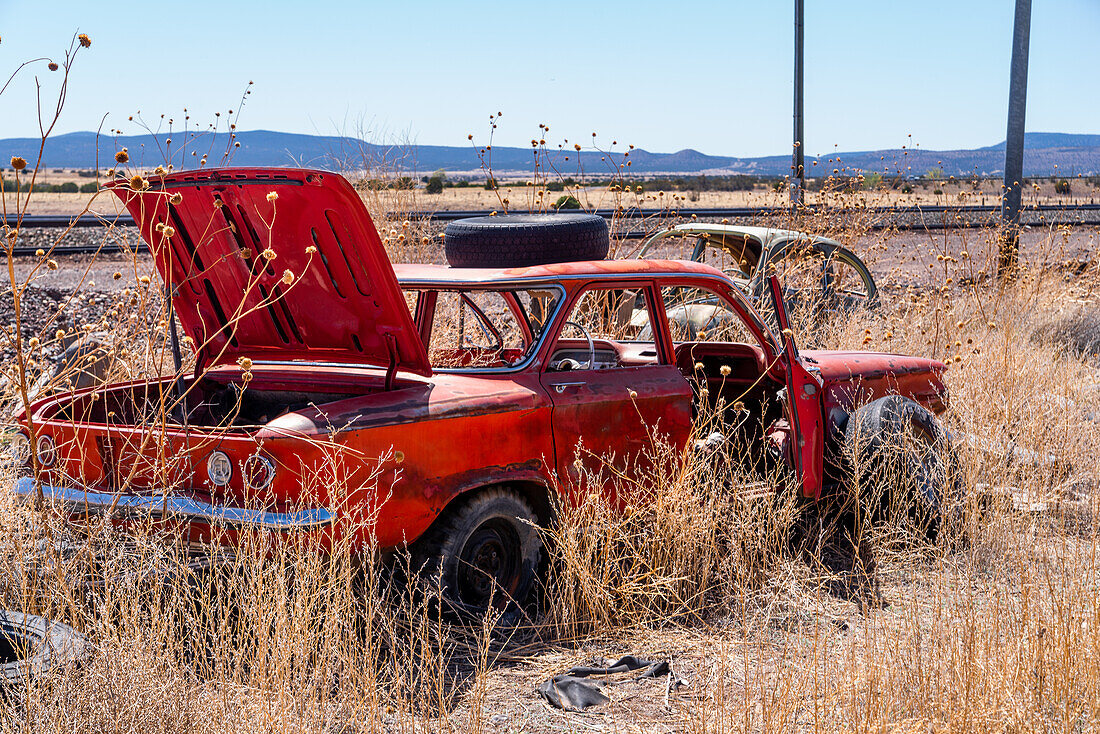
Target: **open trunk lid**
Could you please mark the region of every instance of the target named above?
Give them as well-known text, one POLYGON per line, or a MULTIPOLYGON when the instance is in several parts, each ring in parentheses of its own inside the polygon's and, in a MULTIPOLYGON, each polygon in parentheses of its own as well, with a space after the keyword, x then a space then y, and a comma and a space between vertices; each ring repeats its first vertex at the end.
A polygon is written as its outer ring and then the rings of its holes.
POLYGON ((123 200, 152 251, 158 271, 173 294, 173 306, 184 330, 195 342, 199 369, 239 359, 297 360, 390 366, 427 376, 432 370, 376 229, 354 188, 340 175, 307 169, 233 168, 181 172, 150 178, 146 189, 135 191, 130 181, 119 180, 107 185, 123 200))

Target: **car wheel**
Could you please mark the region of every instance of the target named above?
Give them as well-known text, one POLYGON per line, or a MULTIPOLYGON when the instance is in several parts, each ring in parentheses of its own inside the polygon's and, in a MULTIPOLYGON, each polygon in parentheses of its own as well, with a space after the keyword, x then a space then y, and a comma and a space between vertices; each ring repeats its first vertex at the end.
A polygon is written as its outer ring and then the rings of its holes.
POLYGON ((447 510, 415 545, 414 562, 424 576, 432 582, 438 577, 445 601, 457 611, 480 614, 492 607, 503 610, 522 606, 532 590, 542 554, 542 544, 532 507, 519 494, 504 488, 493 488, 466 499, 458 500, 459 504, 447 510))
POLYGON ((961 496, 961 476, 951 438, 931 412, 910 398, 894 395, 878 399, 854 411, 849 418, 845 433, 848 457, 852 464, 852 476, 861 508, 876 522, 906 518, 933 540, 945 517, 955 512, 961 496))
POLYGON ((18 684, 25 680, 73 663, 84 653, 85 639, 70 626, 38 616, 0 609, 0 666, 3 676, 1 680, 9 684, 18 684))
POLYGON ((606 258, 609 248, 608 227, 605 218, 590 214, 522 214, 461 219, 447 224, 444 240, 447 263, 455 267, 520 267, 571 261, 600 260, 606 258))

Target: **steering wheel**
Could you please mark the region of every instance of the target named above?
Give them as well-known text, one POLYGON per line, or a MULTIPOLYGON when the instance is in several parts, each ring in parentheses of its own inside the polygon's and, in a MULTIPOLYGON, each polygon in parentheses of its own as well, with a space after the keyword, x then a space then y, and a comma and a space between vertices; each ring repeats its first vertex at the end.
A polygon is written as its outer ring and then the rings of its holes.
POLYGON ((587 329, 578 323, 573 321, 565 321, 562 326, 572 326, 581 331, 587 341, 589 354, 588 362, 584 365, 579 364, 571 369, 593 369, 595 362, 595 348, 594 341, 587 329))

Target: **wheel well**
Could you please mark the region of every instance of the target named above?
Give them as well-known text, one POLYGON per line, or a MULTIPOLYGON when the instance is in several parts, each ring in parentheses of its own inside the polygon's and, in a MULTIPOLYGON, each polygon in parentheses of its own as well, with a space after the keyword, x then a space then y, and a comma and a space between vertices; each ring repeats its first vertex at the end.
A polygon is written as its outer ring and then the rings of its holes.
POLYGON ((540 482, 529 480, 514 480, 481 485, 455 495, 441 513, 440 516, 452 509, 459 502, 468 501, 478 495, 489 490, 499 488, 512 490, 528 502, 534 512, 539 525, 546 527, 553 521, 556 513, 550 495, 551 489, 546 485, 540 482))

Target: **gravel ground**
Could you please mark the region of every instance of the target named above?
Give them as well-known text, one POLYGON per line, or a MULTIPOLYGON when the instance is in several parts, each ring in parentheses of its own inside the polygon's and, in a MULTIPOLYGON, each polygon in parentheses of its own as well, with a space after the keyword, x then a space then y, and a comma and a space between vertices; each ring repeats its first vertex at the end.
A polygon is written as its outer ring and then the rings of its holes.
MULTIPOLYGON (((123 335, 131 331, 120 327, 134 315, 144 313, 143 320, 153 324, 162 302, 158 287, 159 283, 149 254, 70 255, 51 258, 57 267, 40 257, 17 257, 12 264, 16 283, 23 285, 20 298, 21 334, 24 340, 38 338, 41 347, 33 352, 40 366, 50 363, 80 334, 95 333, 123 335), (59 340, 56 335, 59 330, 66 332, 59 340), (148 285, 139 281, 143 276, 148 278, 148 285)), ((0 337, 0 364, 9 365, 14 354, 12 340, 16 319, 11 277, 4 277, 0 283, 0 324, 4 332, 0 337)), ((132 228, 121 231, 89 228, 70 231, 64 238, 64 244, 93 244, 103 241, 136 242, 137 230, 132 228)), ((54 229, 29 229, 21 232, 19 244, 49 248, 62 231, 54 229)))

